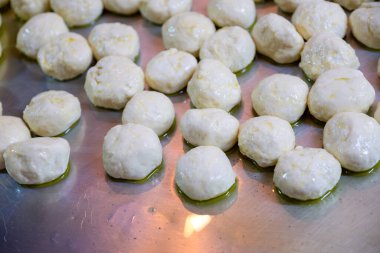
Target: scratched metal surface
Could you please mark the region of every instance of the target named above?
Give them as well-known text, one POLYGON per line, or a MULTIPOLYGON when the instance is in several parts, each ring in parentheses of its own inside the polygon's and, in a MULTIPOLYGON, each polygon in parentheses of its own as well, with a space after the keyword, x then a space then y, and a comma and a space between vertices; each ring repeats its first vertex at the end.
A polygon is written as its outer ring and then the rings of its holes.
MULTIPOLYGON (((380 206, 380 170, 367 177, 343 176, 336 191, 323 201, 312 205, 299 205, 282 201, 273 191, 272 172, 255 169, 249 160, 243 158, 236 149, 227 153, 239 178, 237 191, 229 199, 210 206, 198 206, 183 201, 178 197, 173 182, 176 161, 188 148, 183 142, 178 126, 171 134, 162 139, 166 167, 147 183, 140 185, 109 181, 102 168, 101 149, 104 134, 113 126, 120 123, 121 112, 96 109, 90 103, 83 90, 84 76, 68 82, 57 82, 44 76, 35 62, 25 60, 15 48, 15 37, 20 24, 10 10, 3 13, 4 23, 1 33, 1 40, 5 48, 5 58, 0 66, 0 99, 3 103, 5 114, 20 116, 28 101, 39 92, 51 89, 61 89, 75 94, 81 101, 83 113, 79 125, 66 136, 72 147, 72 171, 67 179, 51 187, 34 189, 19 186, 5 173, 0 173, 0 252, 209 252, 380 252, 380 219, 378 213, 380 206)), ((239 78, 243 92, 243 105, 234 113, 241 123, 251 117, 250 92, 260 80, 273 73, 289 73, 303 77, 296 64, 279 66, 258 55, 252 69, 239 78)), ((141 38, 142 51, 139 63, 144 68, 149 59, 163 48, 160 32, 160 28, 145 21, 139 16, 127 17, 117 16, 106 13, 97 23, 118 21, 135 26, 141 38)), ((379 53, 365 50, 349 35, 347 40, 355 47, 361 63, 361 69, 377 91, 377 101, 380 100, 380 82, 375 73, 379 53)), ((306 116, 301 126, 295 128, 297 136, 297 144, 320 148, 322 128, 306 116)), ((188 95, 182 94, 170 97, 176 107, 177 123, 190 105, 188 95)), ((259 17, 269 12, 277 12, 277 8, 271 3, 257 6, 259 17)), ((206 1, 194 1, 194 10, 205 13, 206 1)), ((91 28, 83 28, 74 30, 87 36, 91 28)))

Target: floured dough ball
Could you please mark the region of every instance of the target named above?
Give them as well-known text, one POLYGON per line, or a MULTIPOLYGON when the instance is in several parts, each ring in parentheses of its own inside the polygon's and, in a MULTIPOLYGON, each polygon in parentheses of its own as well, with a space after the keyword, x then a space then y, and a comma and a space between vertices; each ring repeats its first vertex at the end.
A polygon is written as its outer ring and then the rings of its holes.
POLYGON ((375 119, 362 113, 352 112, 344 112, 334 115, 326 124, 323 133, 323 142, 324 148, 336 157, 344 168, 355 172, 359 172, 368 170, 375 166, 380 161, 380 125, 375 119))
POLYGON ((217 108, 229 111, 241 101, 241 90, 236 75, 231 72, 224 64, 216 60, 210 59, 204 59, 199 63, 195 72, 187 87, 187 92, 194 106, 199 109, 206 108, 217 108))
POLYGON ((40 136, 48 136, 46 137, 56 136, 64 133, 78 121, 81 115, 81 109, 79 99, 65 91, 58 91, 52 90, 50 91, 42 92, 34 97, 26 107, 23 113, 23 119, 34 133, 40 136))
POLYGON ((328 120, 337 113, 342 112, 361 112, 366 113, 374 101, 375 97, 375 90, 359 70, 346 68, 341 68, 328 71, 322 74, 315 82, 310 91, 308 99, 308 105, 310 113, 316 118, 321 121, 326 121, 328 120))
POLYGON ((238 26, 233 26, 231 27, 225 27, 219 30, 206 41, 201 48, 200 53, 200 59, 214 59, 218 60, 224 64, 229 67, 232 72, 236 72, 241 70, 248 66, 253 60, 255 55, 256 50, 255 45, 250 35, 247 31, 242 28, 238 26))
POLYGON ((361 6, 363 2, 371 2, 374 0, 332 0, 335 2, 339 4, 343 7, 348 10, 352 10, 356 9, 361 6))
POLYGON ((183 116, 180 126, 182 134, 185 140, 191 144, 197 146, 214 146, 218 147, 224 151, 231 149, 237 141, 239 126, 239 121, 235 117, 220 109, 211 108, 207 109, 192 109, 187 111, 183 116))
POLYGON ((347 43, 342 39, 330 33, 322 33, 313 37, 307 42, 306 42, 303 50, 301 54, 301 61, 299 65, 301 68, 310 79, 315 80, 323 73, 331 69, 344 67, 349 68, 358 69, 360 65, 358 58, 355 53, 355 50, 347 43))
POLYGON ((50 8, 49 0, 11 0, 10 2, 13 10, 17 16, 24 20, 27 20, 36 15, 45 12, 47 12, 50 8))
POLYGON ((347 16, 341 6, 337 4, 322 0, 316 1, 306 1, 299 5, 292 16, 291 20, 294 25, 299 33, 307 40, 313 36, 323 32, 329 32, 341 38, 345 36, 347 28, 347 16))
POLYGON ((338 161, 330 154, 323 149, 317 148, 307 148, 297 147, 295 150, 287 152, 280 157, 274 171, 274 175, 273 180, 276 187, 284 194, 289 197, 303 201, 317 199, 323 196, 335 187, 340 179, 342 170, 338 161))
POLYGON ((93 51, 95 58, 98 60, 106 56, 115 55, 124 56, 130 58, 133 62, 138 55, 140 50, 140 44, 139 37, 136 31, 133 27, 119 23, 104 23, 95 26, 90 33, 88 40, 91 47, 93 51))
POLYGON ((16 45, 17 49, 30 58, 35 59, 40 48, 52 39, 64 33, 68 32, 68 29, 63 20, 60 16, 54 13, 43 13, 37 15, 33 17, 21 27, 17 35, 17 43, 16 45))
POLYGON ((65 1, 59 0, 50 0, 51 8, 58 14, 63 17, 67 25, 71 27, 76 26, 82 26, 87 25, 93 22, 102 14, 103 10, 103 5, 102 0, 63 0, 65 1))
POLYGON ((174 122, 175 118, 175 112, 173 104, 169 98, 161 93, 153 91, 142 91, 133 96, 131 100, 127 104, 123 112, 122 119, 123 124, 131 123, 140 124, 150 128, 159 136, 163 135, 165 133, 170 129, 174 122))
POLYGON ((211 35, 215 33, 215 27, 211 20, 205 16, 199 13, 193 12, 186 12, 175 15, 165 22, 162 28, 162 32, 163 42, 166 49, 174 48, 191 53, 195 56, 198 56, 200 48, 203 44, 211 35))
POLYGON ((147 64, 145 72, 147 84, 152 88, 163 93, 168 94, 172 94, 178 92, 184 88, 185 88, 187 84, 194 72, 196 68, 197 64, 197 59, 192 55, 186 52, 182 51, 173 48, 161 52, 152 58, 147 64))
POLYGON ((374 117, 378 122, 380 125, 380 101, 377 105, 374 115, 374 117))
POLYGON ((162 24, 170 18, 175 15, 181 13, 190 11, 192 6, 192 0, 141 0, 140 8, 140 12, 143 17, 152 22, 158 24, 162 24))
POLYGON ((64 174, 68 167, 70 155, 70 147, 68 142, 62 138, 39 137, 16 143, 9 146, 4 153, 4 157, 6 168, 8 173, 17 183, 27 185, 44 184, 52 181, 58 178, 64 174))
POLYGON ((133 180, 141 180, 145 178, 156 168, 162 163, 162 147, 158 136, 149 128, 142 125, 134 124, 127 124, 125 125, 118 125, 110 129, 104 138, 103 149, 103 162, 104 168, 108 175, 114 178, 133 180))
POLYGON ((129 58, 121 56, 107 56, 98 61, 94 67, 90 68, 87 74, 84 87, 87 95, 91 102, 96 106, 118 110, 124 108, 127 102, 138 92, 143 91, 144 87, 144 74, 141 68, 131 61, 129 58))
POLYGON ((252 36, 256 44, 258 52, 272 59, 276 62, 281 64, 293 62, 299 60, 304 43, 302 36, 298 33, 293 25, 286 19, 274 13, 271 13, 260 18, 252 30, 252 36))
POLYGON ((112 12, 123 15, 130 15, 138 12, 139 11, 139 7, 141 0, 103 0, 104 8, 109 11, 112 12))
POLYGON ((9 0, 0 0, 0 8, 4 7, 5 6, 9 3, 9 0))
POLYGON ((185 195, 194 200, 203 201, 212 199, 226 193, 235 183, 236 179, 236 175, 232 168, 231 164, 228 158, 221 149, 213 146, 201 146, 191 150, 180 158, 177 164, 176 169, 175 180, 176 184, 185 195))

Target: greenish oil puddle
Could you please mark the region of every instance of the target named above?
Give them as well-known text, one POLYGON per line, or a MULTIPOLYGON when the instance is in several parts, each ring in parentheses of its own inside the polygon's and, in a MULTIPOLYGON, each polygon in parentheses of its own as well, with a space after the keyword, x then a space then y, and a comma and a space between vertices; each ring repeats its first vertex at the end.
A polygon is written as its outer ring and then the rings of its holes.
POLYGON ((117 182, 129 183, 136 184, 143 184, 153 177, 153 176, 164 168, 164 159, 159 166, 158 166, 149 173, 145 178, 136 180, 131 179, 127 179, 113 178, 112 176, 108 175, 108 176, 112 181, 117 182))
POLYGON ((295 128, 301 125, 303 121, 303 115, 301 118, 296 121, 292 123, 291 124, 292 128, 295 128))
POLYGON ((166 132, 159 136, 160 140, 161 140, 166 137, 171 135, 175 131, 177 123, 177 118, 175 117, 171 126, 166 132))
POLYGON ((75 122, 66 130, 62 133, 58 135, 54 136, 55 137, 62 137, 64 136, 68 133, 79 124, 80 118, 75 122))
POLYGON ((257 16, 256 16, 254 21, 253 22, 248 28, 249 29, 247 29, 249 33, 251 33, 253 29, 257 22, 257 16))
POLYGON ((254 58, 251 63, 250 63, 244 68, 243 69, 236 72, 234 74, 238 77, 242 76, 242 75, 251 70, 254 64, 255 58, 254 58))
POLYGON ((233 115, 237 113, 240 109, 242 104, 243 104, 241 100, 239 103, 232 108, 229 112, 232 116, 233 115))
POLYGON ((141 51, 139 51, 138 55, 134 58, 133 62, 137 64, 140 59, 141 55, 141 51))
POLYGON ((316 199, 306 200, 301 200, 290 197, 283 193, 279 188, 275 187, 274 186, 274 191, 276 192, 278 197, 282 200, 293 204, 303 205, 307 205, 316 204, 322 201, 335 191, 338 185, 335 185, 333 188, 325 193, 320 197, 316 199))
POLYGON ((380 166, 380 161, 378 161, 378 163, 376 165, 369 169, 365 171, 357 172, 351 171, 345 168, 343 168, 343 174, 346 175, 351 176, 362 177, 367 176, 374 173, 380 166))
POLYGON ((309 87, 313 85, 315 81, 310 78, 304 71, 302 71, 304 76, 304 78, 309 86, 309 87))
POLYGON ((40 184, 35 184, 27 185, 23 184, 22 186, 32 188, 41 188, 50 186, 58 183, 68 177, 69 174, 71 170, 71 163, 69 162, 66 170, 62 175, 55 179, 46 183, 40 184))

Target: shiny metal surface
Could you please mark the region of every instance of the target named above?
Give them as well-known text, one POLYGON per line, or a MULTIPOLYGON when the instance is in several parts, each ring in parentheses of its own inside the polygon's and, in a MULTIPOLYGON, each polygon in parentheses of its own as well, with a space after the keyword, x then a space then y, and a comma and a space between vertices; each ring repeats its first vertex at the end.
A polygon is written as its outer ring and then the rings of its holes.
MULTIPOLYGON (((0 100, 3 104, 5 114, 21 116, 25 106, 34 95, 49 89, 62 89, 79 96, 83 112, 81 122, 65 138, 70 142, 72 149, 72 171, 64 181, 46 188, 26 188, 18 185, 5 173, 0 173, 0 252, 219 252, 380 252, 380 169, 365 177, 343 175, 335 192, 320 203, 300 205, 284 201, 273 191, 272 172, 255 168, 251 162, 240 155, 237 148, 227 154, 239 178, 237 191, 229 198, 213 205, 201 206, 183 201, 177 195, 173 181, 176 161, 188 149, 181 136, 178 126, 182 115, 191 106, 186 93, 170 97, 175 104, 177 119, 176 129, 162 139, 166 167, 144 185, 110 181, 103 170, 101 156, 103 138, 109 128, 121 122, 121 112, 98 109, 91 105, 84 92, 84 75, 69 82, 58 82, 46 77, 35 62, 25 59, 15 48, 16 33, 21 24, 9 9, 3 15, 3 27, 1 31, 1 40, 5 48, 5 57, 0 66, 0 100)), ((250 94, 254 86, 263 78, 273 73, 289 73, 303 77, 301 70, 295 64, 280 66, 261 56, 257 56, 253 67, 239 78, 243 93, 243 104, 234 114, 242 123, 252 116, 250 94)), ((132 25, 136 28, 141 38, 142 50, 139 63, 143 68, 151 58, 163 48, 159 27, 145 21, 138 15, 126 17, 105 13, 97 23, 117 21, 132 25)), ((380 100, 380 81, 376 74, 376 65, 380 53, 366 50, 349 35, 348 40, 355 48, 361 63, 361 69, 377 91, 376 101, 380 100)), ((295 128, 298 145, 321 147, 322 127, 307 116, 299 127, 295 128)), ((278 10, 272 3, 257 6, 258 17, 278 10)), ((205 13, 207 1, 194 1, 194 10, 205 13)), ((87 37, 91 27, 75 30, 87 37)))

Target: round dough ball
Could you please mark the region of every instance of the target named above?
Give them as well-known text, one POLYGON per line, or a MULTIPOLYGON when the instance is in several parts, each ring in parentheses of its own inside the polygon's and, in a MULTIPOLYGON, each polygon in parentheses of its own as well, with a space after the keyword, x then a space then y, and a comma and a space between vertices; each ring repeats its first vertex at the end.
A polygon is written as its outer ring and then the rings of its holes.
POLYGON ((374 117, 378 122, 380 125, 380 101, 377 105, 374 115, 374 117))
POLYGON ((70 129, 73 124, 78 121, 81 115, 81 109, 79 99, 65 91, 58 91, 52 90, 50 91, 42 92, 34 97, 26 107, 23 113, 23 118, 33 132, 38 135, 50 137, 59 135, 70 129))
POLYGON ((44 45, 52 39, 55 38, 61 34, 68 32, 68 29, 63 20, 60 16, 54 13, 43 13, 37 15, 33 17, 22 26, 19 31, 17 35, 17 43, 16 45, 17 49, 27 56, 33 59, 37 57, 38 50, 44 45))
POLYGON ((0 8, 4 7, 5 6, 9 3, 9 0, 0 0, 0 8))
POLYGON ((140 8, 140 12, 143 17, 152 22, 158 24, 162 24, 170 18, 175 15, 181 13, 190 11, 192 6, 192 0, 141 0, 140 8))
POLYGON ((361 6, 363 2, 371 2, 374 0, 332 0, 335 2, 339 4, 346 9, 351 11, 352 10, 356 9, 361 6))
POLYGON ((138 12, 139 11, 139 7, 141 0, 103 0, 104 8, 109 11, 112 12, 123 15, 130 15, 138 12))
POLYGON ((328 71, 322 74, 315 82, 310 91, 308 99, 308 107, 311 114, 320 121, 327 121, 337 113, 342 112, 361 112, 366 113, 369 109, 375 99, 375 91, 371 84, 367 80, 364 76, 361 71, 355 69, 343 68, 339 68, 328 71))
POLYGON ((133 27, 119 23, 104 23, 95 26, 90 33, 88 40, 91 47, 93 51, 95 58, 98 60, 106 56, 115 55, 124 56, 130 58, 133 62, 138 55, 140 50, 140 42, 139 37, 136 31, 133 27))
POLYGON ((203 44, 211 35, 215 33, 215 27, 211 20, 205 16, 199 13, 193 12, 186 12, 175 15, 165 22, 162 28, 162 32, 163 42, 166 49, 174 48, 191 53, 195 56, 198 56, 200 48, 203 44))
POLYGON ((176 184, 186 196, 194 200, 203 201, 212 199, 221 195, 229 190, 234 184, 236 180, 236 175, 227 156, 219 148, 212 146, 201 146, 191 150, 180 158, 177 164, 176 169, 175 180, 176 184))
POLYGON ((149 128, 142 125, 134 124, 128 124, 124 125, 118 125, 110 129, 104 138, 103 149, 103 162, 104 168, 108 175, 114 178, 118 178, 132 180, 140 180, 145 178, 156 168, 162 163, 162 147, 158 136, 149 128))
POLYGON ((355 53, 355 50, 347 43, 342 39, 330 33, 322 33, 313 37, 307 42, 306 42, 303 50, 301 54, 301 60, 299 65, 300 67, 310 79, 315 80, 323 73, 331 69, 340 68, 344 67, 349 68, 358 69, 360 65, 358 58, 355 53))
POLYGON ((70 147, 68 142, 62 138, 57 138, 41 137, 39 138, 34 138, 13 144, 8 147, 4 153, 4 157, 6 168, 8 173, 17 183, 27 185, 44 184, 52 181, 64 174, 68 167, 70 154, 70 147))
POLYGON ((294 26, 286 19, 274 13, 271 13, 260 18, 252 30, 252 36, 256 44, 258 52, 272 59, 276 62, 281 64, 294 62, 299 60, 302 49, 304 45, 304 41, 301 35, 296 30, 294 26))
POLYGON ((187 87, 187 92, 194 106, 199 109, 206 108, 218 108, 229 111, 238 104, 241 102, 241 90, 236 76, 222 63, 216 60, 210 59, 204 59, 199 63, 195 72, 187 87))
POLYGON ((274 171, 274 175, 273 180, 275 185, 281 192, 289 197, 303 201, 317 199, 323 196, 336 186, 341 176, 342 169, 338 161, 330 154, 323 149, 317 148, 307 148, 297 147, 296 149, 285 153, 279 159, 274 171))
POLYGON ((174 122, 175 118, 175 113, 174 106, 170 99, 166 96, 161 93, 153 91, 142 91, 133 96, 131 100, 127 104, 123 112, 122 117, 122 123, 124 124, 131 123, 140 124, 150 128, 159 136, 163 135, 165 133, 170 129, 174 122))
POLYGON ((11 0, 10 2, 12 8, 16 15, 22 19, 27 20, 36 15, 45 12, 47 12, 50 8, 49 0, 11 0))
POLYGON ((200 59, 214 59, 218 60, 227 66, 233 72, 237 72, 243 69, 249 65, 253 61, 255 54, 256 50, 255 45, 250 35, 247 31, 237 25, 232 27, 225 27, 219 30, 207 40, 205 42, 201 48, 200 53, 200 59))
POLYGON ((145 70, 146 80, 147 83, 151 88, 166 94, 172 94, 178 92, 184 88, 185 88, 187 84, 194 72, 197 66, 197 59, 192 55, 186 52, 182 51, 173 48, 161 52, 151 59, 148 63, 145 70))
POLYGON ((235 117, 220 109, 210 108, 208 109, 192 109, 187 111, 183 116, 180 126, 183 137, 186 141, 195 146, 214 146, 218 147, 224 151, 231 149, 237 141, 239 126, 239 121, 235 117))
POLYGON ((144 87, 144 74, 141 68, 131 61, 129 58, 121 56, 107 56, 98 61, 96 65, 88 70, 84 87, 87 95, 91 102, 96 106, 118 110, 124 108, 128 101, 138 92, 143 91, 144 87))

